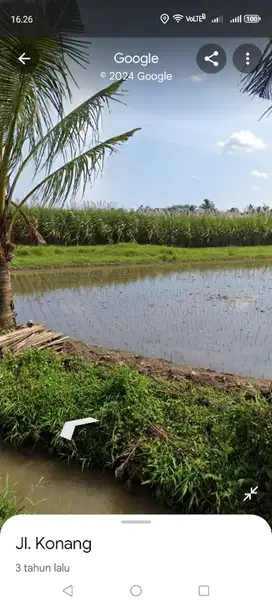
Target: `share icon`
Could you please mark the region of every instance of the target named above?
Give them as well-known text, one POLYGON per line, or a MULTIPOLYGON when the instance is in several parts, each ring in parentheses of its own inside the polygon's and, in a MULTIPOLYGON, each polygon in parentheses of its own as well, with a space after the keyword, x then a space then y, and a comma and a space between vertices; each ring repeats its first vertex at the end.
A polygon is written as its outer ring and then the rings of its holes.
POLYGON ((218 67, 219 63, 218 61, 215 61, 211 58, 216 57, 220 54, 219 53, 218 51, 214 51, 210 56, 205 55, 204 59, 206 62, 208 61, 212 63, 215 67, 218 67))
POLYGON ((200 69, 208 74, 214 74, 219 72, 225 67, 226 63, 226 54, 223 48, 216 44, 206 44, 206 45, 199 49, 196 59, 198 66, 200 69))

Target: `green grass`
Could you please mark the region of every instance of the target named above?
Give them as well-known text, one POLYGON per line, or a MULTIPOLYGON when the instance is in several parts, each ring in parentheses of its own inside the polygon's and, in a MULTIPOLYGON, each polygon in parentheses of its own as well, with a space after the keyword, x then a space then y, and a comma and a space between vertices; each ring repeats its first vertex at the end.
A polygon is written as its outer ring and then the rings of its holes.
POLYGON ((99 366, 92 366, 74 357, 61 358, 52 352, 29 350, 14 358, 7 354, 0 362, 0 425, 2 429, 2 438, 15 447, 30 445, 67 460, 74 460, 83 466, 111 467, 122 480, 138 479, 152 489, 155 496, 163 505, 184 513, 257 513, 272 523, 272 407, 269 398, 256 389, 241 388, 234 391, 205 387, 188 382, 176 383, 146 377, 124 366, 109 370, 99 366), (88 430, 80 429, 73 441, 65 441, 58 436, 65 420, 89 416, 100 420, 88 430), (243 502, 244 493, 253 485, 258 485, 258 498, 251 502, 243 502))
POLYGON ((5 477, 0 477, 0 530, 3 525, 5 521, 14 515, 25 514, 29 513, 27 507, 29 505, 31 505, 31 509, 41 502, 41 500, 35 503, 33 502, 32 498, 35 491, 40 485, 42 478, 36 486, 32 487, 30 494, 25 498, 22 497, 17 489, 16 485, 10 486, 8 473, 5 477))
POLYGON ((8 476, 5 478, 0 478, 0 530, 6 520, 12 516, 22 513, 25 513, 24 506, 22 505, 22 501, 14 487, 9 487, 8 476))
POLYGON ((83 246, 44 246, 38 247, 18 245, 11 267, 24 267, 89 264, 131 263, 178 262, 196 262, 227 261, 231 262, 243 260, 250 261, 265 259, 272 261, 272 246, 238 247, 204 248, 175 248, 163 246, 131 244, 122 243, 113 245, 83 246))

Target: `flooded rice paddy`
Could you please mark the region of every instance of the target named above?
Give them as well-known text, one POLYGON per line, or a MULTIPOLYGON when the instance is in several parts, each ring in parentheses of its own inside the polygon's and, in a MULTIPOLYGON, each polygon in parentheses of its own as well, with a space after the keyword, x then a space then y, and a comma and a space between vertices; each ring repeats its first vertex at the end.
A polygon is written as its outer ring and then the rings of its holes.
POLYGON ((85 268, 60 269, 14 273, 12 277, 18 324, 28 321, 46 323, 52 330, 61 331, 76 339, 107 348, 127 350, 154 358, 162 358, 178 363, 262 378, 272 378, 272 266, 228 266, 195 268, 195 267, 156 266, 85 268))

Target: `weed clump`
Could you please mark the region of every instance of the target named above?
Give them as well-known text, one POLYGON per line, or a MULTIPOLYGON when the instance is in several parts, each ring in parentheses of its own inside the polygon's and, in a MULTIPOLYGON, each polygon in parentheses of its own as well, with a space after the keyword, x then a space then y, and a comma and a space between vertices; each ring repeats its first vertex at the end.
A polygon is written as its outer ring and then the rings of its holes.
POLYGON ((29 495, 25 499, 21 497, 17 489, 17 485, 10 485, 8 473, 5 477, 0 477, 0 531, 6 520, 15 515, 24 514, 28 513, 27 505, 31 505, 32 508, 39 504, 43 499, 35 503, 32 499, 33 494, 37 488, 41 485, 42 477, 36 486, 32 487, 29 495))

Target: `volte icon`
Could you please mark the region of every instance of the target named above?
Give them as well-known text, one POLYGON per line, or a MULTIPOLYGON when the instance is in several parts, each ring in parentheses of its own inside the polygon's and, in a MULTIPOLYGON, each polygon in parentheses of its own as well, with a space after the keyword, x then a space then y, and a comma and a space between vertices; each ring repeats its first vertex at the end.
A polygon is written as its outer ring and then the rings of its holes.
POLYGON ((221 16, 216 17, 211 20, 211 23, 223 23, 224 20, 223 15, 219 15, 221 16))

